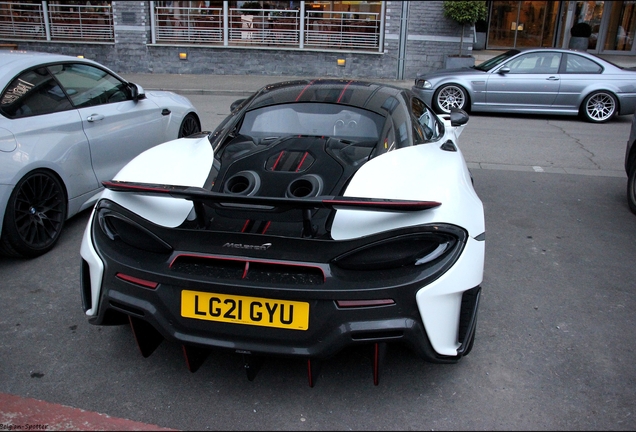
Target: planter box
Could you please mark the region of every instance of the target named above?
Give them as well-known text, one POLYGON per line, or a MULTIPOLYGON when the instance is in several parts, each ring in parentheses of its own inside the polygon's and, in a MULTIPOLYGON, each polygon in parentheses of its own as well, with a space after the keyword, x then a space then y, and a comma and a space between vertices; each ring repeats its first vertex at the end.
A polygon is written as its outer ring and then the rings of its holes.
POLYGON ((473 44, 473 51, 478 50, 485 50, 486 46, 486 33, 484 32, 476 32, 475 35, 475 41, 473 44))
POLYGON ((588 51, 589 39, 588 37, 571 37, 569 41, 568 48, 575 50, 582 51, 588 51))
POLYGON ((472 56, 466 56, 468 55, 460 56, 457 55, 453 56, 446 56, 445 59, 444 69, 455 69, 474 66, 475 64, 475 58, 472 56))

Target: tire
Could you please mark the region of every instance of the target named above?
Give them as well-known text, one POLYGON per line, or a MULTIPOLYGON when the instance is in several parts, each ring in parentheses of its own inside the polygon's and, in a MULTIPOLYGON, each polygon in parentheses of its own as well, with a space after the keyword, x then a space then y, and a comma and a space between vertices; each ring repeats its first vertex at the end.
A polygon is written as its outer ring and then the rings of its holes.
POLYGON ((201 129, 199 121, 196 115, 191 113, 186 115, 181 124, 179 130, 178 138, 181 138, 189 136, 202 131, 201 129))
POLYGON ((466 111, 468 104, 468 94, 464 88, 455 84, 448 84, 439 88, 435 93, 433 100, 434 108, 438 114, 449 114, 452 108, 458 108, 466 111))
POLYGON ((629 170, 628 176, 627 187, 627 201, 630 209, 632 213, 636 214, 636 160, 631 166, 629 170))
POLYGON ((612 93, 605 91, 599 91, 590 94, 585 99, 581 107, 581 113, 585 120, 594 123, 603 123, 608 121, 616 115, 618 106, 617 99, 612 93))
POLYGON ((58 240, 65 222, 67 211, 67 202, 64 188, 60 180, 53 174, 44 170, 34 170, 19 181, 10 196, 5 213, 2 232, 0 240, 0 251, 5 255, 16 257, 33 258, 41 255, 51 250, 58 240))

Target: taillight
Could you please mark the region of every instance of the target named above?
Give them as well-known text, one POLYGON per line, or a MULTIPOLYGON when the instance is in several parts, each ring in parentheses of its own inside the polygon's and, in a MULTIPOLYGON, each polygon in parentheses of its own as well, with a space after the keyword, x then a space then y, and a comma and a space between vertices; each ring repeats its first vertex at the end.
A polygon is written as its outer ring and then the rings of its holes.
POLYGON ((98 214, 98 221, 101 229, 107 237, 114 241, 119 240, 133 247, 146 251, 158 253, 170 253, 173 249, 171 246, 156 235, 135 222, 117 213, 101 209, 98 214))
POLYGON ((342 255, 333 260, 332 264, 338 267, 349 270, 382 270, 410 266, 422 265, 435 260, 451 249, 456 240, 451 236, 434 233, 419 233, 400 236, 370 244, 342 255))

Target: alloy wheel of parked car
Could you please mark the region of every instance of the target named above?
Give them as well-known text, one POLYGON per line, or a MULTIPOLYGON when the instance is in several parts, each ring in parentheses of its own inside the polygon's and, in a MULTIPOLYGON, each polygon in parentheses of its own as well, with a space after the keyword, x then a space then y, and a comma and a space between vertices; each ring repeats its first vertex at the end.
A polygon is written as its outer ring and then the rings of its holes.
POLYGON ((438 90, 434 99, 434 107, 438 113, 450 113, 451 108, 457 108, 465 110, 467 109, 466 107, 468 99, 466 91, 460 86, 453 84, 443 86, 438 90))
POLYGON ((600 91, 591 94, 584 100, 582 112, 586 120, 597 123, 605 122, 611 119, 617 113, 617 102, 615 97, 610 92, 600 91))
POLYGON ((636 215, 636 162, 630 168, 628 175, 627 190, 627 199, 630 210, 636 215))
POLYGON ((52 174, 43 170, 37 170, 32 172, 19 181, 12 193, 6 209, 0 249, 5 255, 20 257, 36 257, 49 251, 56 243, 62 230, 66 216, 66 199, 63 186, 60 180, 52 174))
POLYGON ((179 132, 178 138, 181 138, 189 136, 193 134, 201 131, 200 125, 198 120, 194 114, 188 114, 183 120, 180 127, 179 132))

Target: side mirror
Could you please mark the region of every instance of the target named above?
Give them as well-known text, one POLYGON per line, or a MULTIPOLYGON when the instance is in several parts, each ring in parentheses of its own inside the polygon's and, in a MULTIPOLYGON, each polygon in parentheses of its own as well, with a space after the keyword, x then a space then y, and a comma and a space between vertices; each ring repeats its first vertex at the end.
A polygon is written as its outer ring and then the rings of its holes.
POLYGON ((233 112, 237 107, 243 103, 246 99, 245 98, 243 99, 239 99, 233 102, 230 107, 230 111, 233 112))
POLYGON ((142 87, 137 84, 129 82, 127 85, 131 95, 132 100, 136 101, 140 100, 145 99, 145 93, 142 87))
POLYGON ((469 119, 469 115, 463 110, 458 108, 451 108, 450 116, 451 126, 455 127, 463 125, 467 123, 469 119))
POLYGON ((508 67, 501 67, 497 72, 497 73, 502 74, 506 74, 510 72, 510 68, 508 67))

